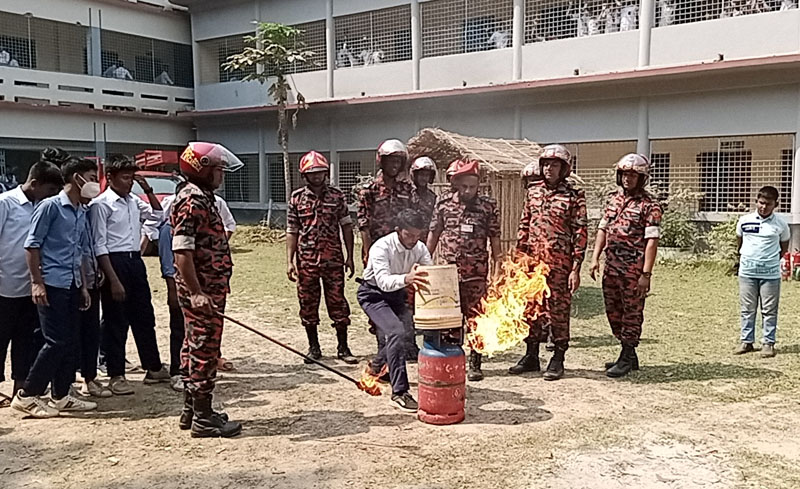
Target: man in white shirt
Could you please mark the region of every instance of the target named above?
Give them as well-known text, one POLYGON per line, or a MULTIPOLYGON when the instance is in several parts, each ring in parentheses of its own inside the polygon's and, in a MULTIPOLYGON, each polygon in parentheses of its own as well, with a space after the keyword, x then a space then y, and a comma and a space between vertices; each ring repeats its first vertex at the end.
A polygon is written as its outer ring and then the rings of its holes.
POLYGON ((125 378, 125 347, 129 325, 134 337, 142 366, 146 369, 145 383, 150 384, 170 381, 169 372, 162 366, 155 334, 155 319, 146 269, 139 251, 142 222, 149 218, 160 218, 162 208, 152 189, 143 177, 135 175, 137 168, 131 159, 123 155, 111 155, 104 165, 109 187, 91 203, 89 215, 97 260, 107 279, 101 290, 104 325, 102 342, 110 382, 109 387, 114 395, 133 394, 133 390, 125 378), (130 192, 135 179, 139 183, 149 200, 149 205, 130 192))
POLYGON ((123 61, 119 61, 117 68, 113 72, 113 78, 123 80, 134 80, 130 72, 124 65, 123 61))
POLYGON ((63 185, 62 173, 57 166, 47 161, 39 161, 31 167, 26 182, 0 196, 0 312, 0 382, 5 381, 4 370, 9 343, 11 347, 11 377, 14 382, 13 392, 20 390, 28 374, 36 353, 34 332, 38 326, 38 315, 36 306, 32 300, 30 275, 25 256, 24 242, 29 232, 35 203, 43 199, 57 194, 63 185))
POLYGON ((154 83, 165 85, 174 85, 174 83, 170 76, 168 72, 168 66, 164 65, 163 64, 161 73, 154 79, 154 83))
POLYGON ((406 412, 417 412, 418 404, 410 394, 406 367, 406 345, 414 339, 408 337, 410 331, 413 336, 413 316, 407 305, 406 286, 423 287, 428 286, 427 273, 418 269, 417 265, 432 265, 432 260, 427 248, 419 239, 426 230, 428 224, 418 212, 407 208, 398 215, 396 231, 377 240, 370 248, 368 260, 357 295, 357 300, 369 318, 375 325, 378 335, 386 338, 369 368, 377 375, 375 367, 388 364, 392 393, 392 403, 398 408, 406 412))

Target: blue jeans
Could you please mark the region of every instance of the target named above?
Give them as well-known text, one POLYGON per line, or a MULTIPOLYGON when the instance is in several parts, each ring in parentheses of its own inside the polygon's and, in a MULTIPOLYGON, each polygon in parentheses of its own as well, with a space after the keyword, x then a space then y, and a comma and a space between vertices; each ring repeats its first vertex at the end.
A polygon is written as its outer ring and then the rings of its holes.
POLYGON ((763 343, 772 344, 776 343, 776 335, 778 311, 780 295, 780 279, 762 279, 739 277, 741 324, 741 342, 751 344, 755 342, 755 327, 757 310, 760 304, 763 327, 763 343))
POLYGON ((375 325, 380 345, 381 339, 385 340, 373 361, 373 365, 379 365, 388 364, 393 394, 403 394, 409 391, 409 386, 406 368, 406 347, 414 338, 413 327, 409 327, 413 322, 413 316, 407 305, 407 293, 405 289, 393 292, 383 292, 379 288, 363 282, 357 291, 357 299, 366 314, 375 325))

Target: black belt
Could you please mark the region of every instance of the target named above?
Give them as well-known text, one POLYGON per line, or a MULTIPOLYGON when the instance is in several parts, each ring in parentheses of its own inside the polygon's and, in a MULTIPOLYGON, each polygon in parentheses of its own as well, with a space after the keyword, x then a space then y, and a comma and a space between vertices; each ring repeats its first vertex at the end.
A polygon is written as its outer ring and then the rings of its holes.
POLYGON ((141 255, 139 251, 135 251, 131 252, 109 252, 108 256, 121 256, 126 257, 132 259, 137 258, 141 258, 141 255))

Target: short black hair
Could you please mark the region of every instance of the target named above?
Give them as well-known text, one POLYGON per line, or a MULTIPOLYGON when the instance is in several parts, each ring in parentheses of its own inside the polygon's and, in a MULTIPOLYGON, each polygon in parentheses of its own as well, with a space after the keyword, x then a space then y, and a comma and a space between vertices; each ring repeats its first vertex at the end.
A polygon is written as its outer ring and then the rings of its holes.
POLYGON ((58 166, 48 161, 39 161, 30 168, 28 175, 28 181, 36 180, 38 183, 55 185, 59 187, 63 186, 64 182, 61 171, 58 166))
POLYGON ((422 214, 412 209, 407 209, 400 212, 396 219, 398 229, 426 229, 427 225, 422 214))
POLYGON ((61 171, 65 182, 70 182, 72 178, 75 174, 81 174, 93 170, 97 171, 97 165, 94 161, 83 158, 71 157, 61 166, 61 171))
POLYGON ((61 148, 53 147, 48 147, 43 149, 40 153, 40 161, 49 162, 59 167, 65 163, 72 156, 67 152, 61 148))
POLYGON ((775 187, 771 186, 765 186, 760 189, 758 193, 757 198, 763 198, 769 200, 778 201, 779 197, 779 191, 775 187))
POLYGON ((127 172, 125 171, 135 172, 138 168, 133 160, 129 157, 122 154, 113 154, 108 156, 104 164, 104 169, 107 175, 113 175, 119 172, 127 172))

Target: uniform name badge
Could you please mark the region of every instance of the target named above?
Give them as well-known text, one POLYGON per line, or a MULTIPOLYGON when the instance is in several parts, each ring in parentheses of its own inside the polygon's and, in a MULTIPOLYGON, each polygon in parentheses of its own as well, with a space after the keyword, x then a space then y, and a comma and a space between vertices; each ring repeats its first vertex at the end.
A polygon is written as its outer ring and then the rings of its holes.
POLYGON ((461 232, 466 233, 472 233, 474 229, 474 226, 471 224, 461 224, 460 228, 461 232))

